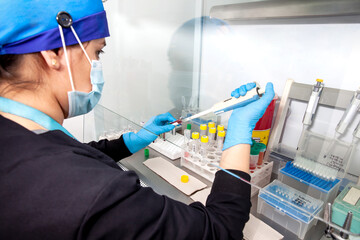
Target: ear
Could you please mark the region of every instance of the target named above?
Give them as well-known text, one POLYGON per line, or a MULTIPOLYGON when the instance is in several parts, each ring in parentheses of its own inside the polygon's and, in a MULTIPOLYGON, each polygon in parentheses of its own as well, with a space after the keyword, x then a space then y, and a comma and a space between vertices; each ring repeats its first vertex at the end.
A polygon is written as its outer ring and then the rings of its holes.
POLYGON ((52 50, 48 50, 44 51, 41 51, 41 54, 45 61, 47 65, 50 69, 59 70, 61 65, 59 59, 60 61, 59 55, 52 50))

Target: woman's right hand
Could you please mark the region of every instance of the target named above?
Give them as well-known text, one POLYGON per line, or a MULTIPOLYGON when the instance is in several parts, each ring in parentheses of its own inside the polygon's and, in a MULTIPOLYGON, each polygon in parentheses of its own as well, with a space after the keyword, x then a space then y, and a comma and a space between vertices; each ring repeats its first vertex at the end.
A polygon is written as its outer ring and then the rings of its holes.
MULTIPOLYGON (((228 122, 227 132, 223 148, 225 150, 233 146, 240 144, 252 144, 252 132, 258 120, 262 117, 275 95, 273 88, 273 84, 269 82, 266 86, 266 90, 261 98, 243 107, 238 108, 234 110, 228 122)), ((248 83, 233 91, 232 94, 233 97, 237 97, 243 96, 250 90, 257 85, 254 83, 248 83)))

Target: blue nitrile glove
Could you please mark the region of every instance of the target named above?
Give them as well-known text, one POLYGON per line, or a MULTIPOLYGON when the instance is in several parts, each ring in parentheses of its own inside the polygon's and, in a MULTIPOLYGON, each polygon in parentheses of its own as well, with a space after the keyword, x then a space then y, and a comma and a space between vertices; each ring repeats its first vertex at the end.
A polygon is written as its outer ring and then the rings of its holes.
POLYGON ((143 127, 139 132, 135 134, 136 133, 131 132, 123 134, 123 138, 126 145, 131 153, 134 153, 147 146, 157 138, 160 134, 171 131, 175 127, 169 123, 177 120, 169 113, 165 113, 151 118, 143 127))
MULTIPOLYGON (((228 127, 226 136, 223 148, 225 150, 233 146, 240 144, 252 144, 252 132, 258 120, 262 117, 271 101, 273 100, 275 94, 273 88, 273 83, 267 83, 266 87, 266 91, 261 98, 245 106, 235 109, 232 114, 228 122, 228 127)), ((233 91, 231 95, 232 96, 237 98, 246 94, 246 93, 257 85, 254 83, 248 83, 233 91)))

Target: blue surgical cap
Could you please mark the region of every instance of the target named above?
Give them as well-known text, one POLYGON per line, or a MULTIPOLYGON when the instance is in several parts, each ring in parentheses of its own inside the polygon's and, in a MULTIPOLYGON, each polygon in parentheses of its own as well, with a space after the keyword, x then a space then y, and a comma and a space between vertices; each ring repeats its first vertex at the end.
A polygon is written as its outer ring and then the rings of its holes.
MULTIPOLYGON (((80 39, 83 42, 101 38, 108 37, 109 35, 108 25, 102 1, 100 0, 23 0, 0 0, 0 55, 9 54, 22 54, 36 52, 58 48, 62 46, 58 25, 56 17, 59 12, 64 11, 70 14, 73 20, 72 25, 80 39)), ((78 44, 70 28, 63 28, 66 45, 71 45, 78 44)))

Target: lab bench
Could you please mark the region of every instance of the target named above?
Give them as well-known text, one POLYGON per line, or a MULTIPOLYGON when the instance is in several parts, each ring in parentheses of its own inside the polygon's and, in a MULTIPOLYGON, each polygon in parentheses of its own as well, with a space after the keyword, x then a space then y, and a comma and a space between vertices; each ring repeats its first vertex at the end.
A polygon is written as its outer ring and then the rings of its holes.
MULTIPOLYGON (((150 149, 150 153, 148 158, 145 158, 143 149, 136 153, 131 156, 118 162, 120 163, 130 170, 134 171, 144 183, 150 187, 159 194, 164 195, 181 202, 188 204, 194 202, 191 198, 180 191, 173 186, 143 164, 144 161, 151 158, 158 157, 162 157, 176 166, 180 168, 180 159, 172 160, 154 150, 150 149)), ((204 183, 209 187, 213 184, 204 178, 191 171, 186 168, 181 168, 186 172, 194 176, 198 179, 204 183)))

